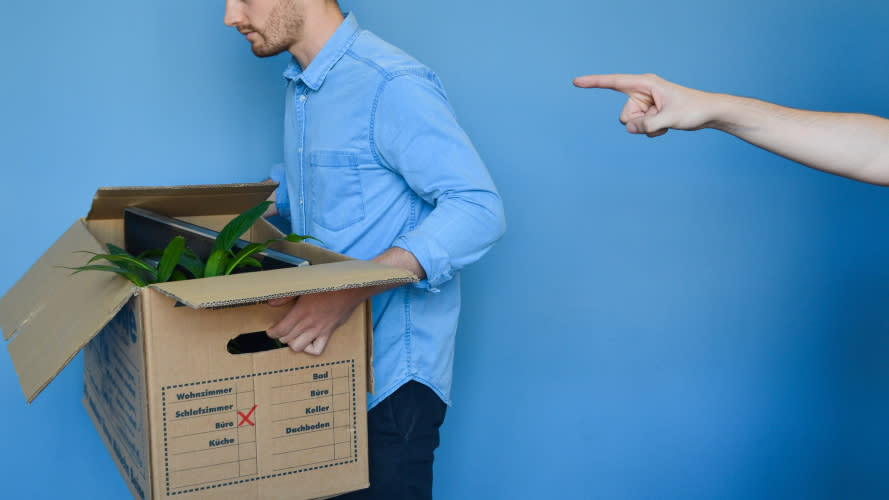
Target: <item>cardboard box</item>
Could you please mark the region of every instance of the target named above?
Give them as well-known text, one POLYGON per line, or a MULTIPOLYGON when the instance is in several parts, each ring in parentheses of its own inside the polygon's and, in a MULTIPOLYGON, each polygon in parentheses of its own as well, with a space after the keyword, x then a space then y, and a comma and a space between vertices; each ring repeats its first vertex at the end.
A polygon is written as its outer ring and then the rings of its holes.
MULTIPOLYGON (((266 299, 387 283, 408 283, 417 278, 405 271, 349 258, 308 244, 280 243, 275 248, 310 260, 311 266, 157 284, 140 288, 110 272, 85 272, 74 275, 60 266, 81 266, 88 257, 75 251, 105 252, 106 241, 123 247, 122 208, 135 205, 218 230, 238 214, 267 198, 277 184, 268 182, 255 184, 150 188, 102 188, 96 193, 88 217, 77 221, 0 300, 0 325, 27 401, 31 402, 78 352, 84 348, 84 386, 83 403, 135 498, 278 498, 301 499, 324 497, 368 486, 366 391, 373 391, 371 303, 363 303, 331 339, 322 357, 315 357, 285 349, 238 355, 228 353, 227 342, 241 334, 266 330, 288 311, 265 305, 266 299)), ((258 242, 281 235, 272 225, 261 219, 243 238, 258 242)))

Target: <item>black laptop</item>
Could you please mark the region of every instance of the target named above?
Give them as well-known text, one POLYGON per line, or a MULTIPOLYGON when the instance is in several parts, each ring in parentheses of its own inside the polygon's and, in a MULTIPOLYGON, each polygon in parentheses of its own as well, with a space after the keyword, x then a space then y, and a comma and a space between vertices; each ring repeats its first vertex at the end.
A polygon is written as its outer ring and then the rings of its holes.
MULTIPOLYGON (((125 247, 130 254, 137 255, 148 250, 165 248, 174 237, 181 236, 185 238, 186 246, 205 262, 209 257, 218 233, 210 229, 173 218, 148 210, 136 207, 124 208, 124 225, 125 247)), ((270 249, 252 256, 262 264, 262 270, 267 270, 310 265, 308 260, 270 249)), ((244 240, 238 239, 233 248, 235 252, 251 243, 244 240)), ((240 272, 258 270, 252 267, 244 267, 240 272)))

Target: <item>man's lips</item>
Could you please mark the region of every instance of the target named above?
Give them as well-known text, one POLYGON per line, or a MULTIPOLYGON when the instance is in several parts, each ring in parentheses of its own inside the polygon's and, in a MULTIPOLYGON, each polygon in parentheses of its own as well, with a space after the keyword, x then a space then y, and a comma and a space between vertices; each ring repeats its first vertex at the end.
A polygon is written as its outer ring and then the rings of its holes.
POLYGON ((246 39, 251 41, 256 38, 257 35, 255 31, 250 29, 242 29, 238 31, 246 38, 246 39))

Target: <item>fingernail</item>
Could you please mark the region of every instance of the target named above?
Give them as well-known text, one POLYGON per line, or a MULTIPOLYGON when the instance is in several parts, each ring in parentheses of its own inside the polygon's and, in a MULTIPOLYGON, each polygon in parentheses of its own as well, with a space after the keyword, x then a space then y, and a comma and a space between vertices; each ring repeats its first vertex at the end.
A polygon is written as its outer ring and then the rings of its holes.
POLYGON ((627 130, 631 133, 636 133, 639 131, 634 123, 628 123, 627 126, 627 130))

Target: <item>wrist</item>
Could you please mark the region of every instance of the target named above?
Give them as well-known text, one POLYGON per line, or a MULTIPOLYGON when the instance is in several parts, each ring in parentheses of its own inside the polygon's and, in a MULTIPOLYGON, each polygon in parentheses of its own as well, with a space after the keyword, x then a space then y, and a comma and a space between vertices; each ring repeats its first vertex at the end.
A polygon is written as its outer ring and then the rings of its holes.
POLYGON ((372 260, 387 265, 404 269, 409 271, 417 276, 421 280, 426 278, 426 274, 425 270, 420 264, 415 255, 409 251, 399 247, 391 247, 372 260))
POLYGON ((707 123, 707 127, 736 135, 740 129, 744 127, 745 119, 745 115, 748 111, 748 106, 745 98, 740 97, 727 94, 710 94, 708 97, 708 107, 710 111, 709 119, 707 123))

